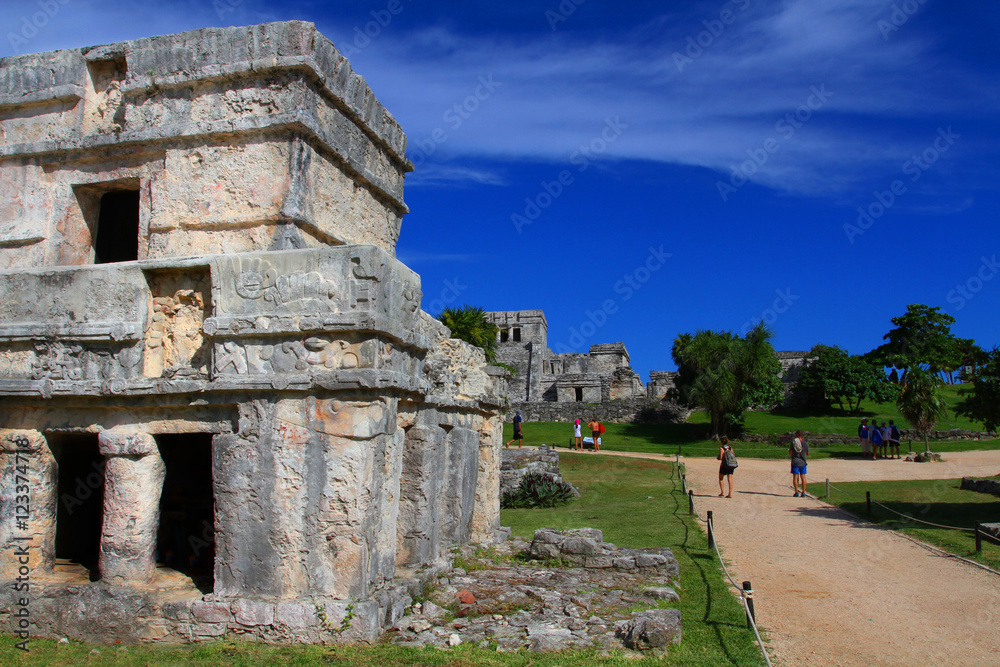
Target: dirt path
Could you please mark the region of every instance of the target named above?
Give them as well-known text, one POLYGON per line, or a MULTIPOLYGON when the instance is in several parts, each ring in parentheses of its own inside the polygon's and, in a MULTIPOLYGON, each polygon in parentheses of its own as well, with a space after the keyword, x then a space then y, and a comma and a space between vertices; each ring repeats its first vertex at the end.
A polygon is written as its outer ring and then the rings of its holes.
MULTIPOLYGON (((1000 662, 1000 576, 936 554, 890 531, 877 528, 813 498, 793 498, 788 462, 741 458, 735 478, 736 492, 732 499, 718 498, 718 462, 713 459, 686 458, 688 484, 694 491, 700 514, 712 509, 719 546, 736 581, 751 580, 755 591, 758 624, 770 635, 769 650, 776 665, 856 666, 879 665, 988 665, 1000 662)), ((810 462, 811 492, 823 494, 823 481, 857 481, 869 479, 930 479, 1000 474, 1000 451, 947 453, 947 462, 937 464, 829 459, 810 462)))

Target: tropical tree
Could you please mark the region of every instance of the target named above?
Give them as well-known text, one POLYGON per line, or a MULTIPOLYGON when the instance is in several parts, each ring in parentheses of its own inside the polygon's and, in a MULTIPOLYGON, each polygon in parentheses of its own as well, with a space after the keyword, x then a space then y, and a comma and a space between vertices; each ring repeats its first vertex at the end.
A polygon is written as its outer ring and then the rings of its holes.
POLYGON ((485 311, 481 308, 468 305, 464 305, 460 308, 445 308, 436 318, 451 330, 451 337, 462 340, 472 345, 479 347, 484 351, 487 363, 492 364, 497 364, 496 353, 498 327, 487 319, 485 311))
POLYGON ((900 413, 925 440, 925 452, 929 452, 929 434, 939 420, 947 414, 947 408, 945 402, 938 392, 943 383, 940 377, 933 373, 919 368, 911 368, 907 374, 897 403, 897 407, 900 413))
POLYGON ((858 355, 852 355, 838 346, 816 345, 808 354, 813 361, 801 369, 794 391, 798 397, 810 403, 821 403, 826 408, 834 399, 843 410, 846 401, 848 412, 859 413, 862 400, 872 400, 880 403, 896 399, 898 395, 898 388, 887 377, 883 367, 858 355))
POLYGON ((989 352, 984 354, 984 359, 972 379, 973 390, 962 389, 961 394, 966 397, 956 405, 955 412, 976 421, 982 422, 987 431, 996 431, 1000 421, 1000 348, 995 348, 989 352))
POLYGON ((933 373, 946 373, 954 371, 962 365, 962 344, 973 342, 956 338, 951 331, 951 325, 955 323, 955 318, 948 314, 940 312, 940 307, 931 307, 921 304, 909 304, 905 314, 891 319, 895 327, 882 337, 887 342, 865 355, 870 361, 903 370, 901 381, 906 381, 908 372, 914 368, 927 368, 933 373))
POLYGON ((670 397, 684 405, 703 408, 709 413, 712 439, 727 435, 730 428, 741 426, 744 411, 755 405, 772 404, 781 398, 782 386, 778 377, 781 367, 770 341, 774 334, 761 322, 743 338, 731 333, 702 330, 693 335, 687 333, 679 335, 674 341, 672 355, 679 371, 670 397))

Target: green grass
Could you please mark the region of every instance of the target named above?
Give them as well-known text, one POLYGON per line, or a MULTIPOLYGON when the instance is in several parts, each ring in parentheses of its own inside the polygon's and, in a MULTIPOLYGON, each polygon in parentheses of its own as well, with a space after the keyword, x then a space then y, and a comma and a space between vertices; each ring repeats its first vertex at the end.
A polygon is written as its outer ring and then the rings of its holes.
MULTIPOLYGON (((619 424, 607 423, 602 448, 611 451, 628 451, 659 454, 671 457, 679 452, 684 456, 717 456, 718 444, 707 438, 709 420, 706 411, 695 411, 684 424, 619 424)), ((862 417, 887 421, 891 419, 902 428, 908 428, 908 423, 899 415, 894 403, 863 402, 860 414, 849 414, 835 407, 827 411, 797 410, 778 410, 745 413, 746 432, 753 434, 784 434, 798 430, 820 433, 836 433, 853 436, 862 417)), ((565 422, 524 422, 525 446, 546 444, 569 448, 573 431, 572 424, 565 422)), ((775 446, 765 443, 740 443, 738 437, 734 444, 738 455, 756 458, 787 458, 787 446, 775 446)), ((932 451, 941 452, 1000 449, 1000 438, 977 441, 932 441, 932 451)), ((860 449, 855 441, 845 445, 813 446, 812 458, 843 458, 860 456, 860 449)), ((957 428, 977 430, 982 426, 957 416, 951 410, 948 416, 937 425, 938 430, 957 428)), ((958 386, 951 385, 941 389, 945 400, 951 407, 960 400, 958 386)), ((512 438, 512 426, 508 422, 504 427, 504 443, 512 438)), ((911 444, 914 451, 923 451, 923 443, 915 441, 911 444)), ((900 450, 910 452, 910 445, 904 440, 900 450)), ((581 417, 587 419, 586 409, 582 408, 581 417)))
POLYGON ((516 534, 530 536, 537 527, 593 527, 603 529, 606 540, 625 547, 666 546, 673 550, 680 564, 681 580, 678 590, 683 621, 683 644, 672 648, 664 660, 652 657, 637 659, 619 654, 600 656, 594 650, 538 654, 523 651, 509 655, 462 645, 451 651, 401 648, 387 643, 373 646, 271 646, 253 642, 225 641, 186 646, 164 646, 96 647, 75 642, 61 645, 49 640, 31 640, 27 656, 14 649, 14 638, 0 637, 0 664, 61 666, 220 665, 275 667, 318 664, 341 666, 393 667, 405 665, 456 667, 558 667, 574 665, 601 667, 650 667, 666 665, 763 665, 751 631, 747 629, 743 610, 724 582, 705 536, 687 512, 687 500, 680 491, 673 465, 659 462, 568 454, 560 457, 564 476, 581 489, 583 496, 560 508, 502 511, 502 524, 512 526, 516 534))
MULTIPOLYGON (((928 522, 961 528, 972 528, 975 520, 983 523, 1000 522, 1000 497, 960 489, 960 479, 831 483, 847 493, 833 489, 830 498, 824 500, 844 509, 865 520, 900 531, 954 554, 980 562, 1000 571, 1000 547, 984 541, 982 554, 976 554, 973 533, 930 527, 898 516, 874 504, 872 514, 867 514, 865 491, 871 492, 872 500, 896 511, 928 522)), ((822 484, 809 487, 814 493, 825 494, 822 484)))
POLYGON ((669 663, 688 665, 762 664, 762 660, 751 631, 747 629, 744 611, 727 586, 708 546, 706 536, 688 514, 688 501, 681 491, 674 465, 657 461, 600 457, 584 454, 560 454, 560 465, 564 478, 581 489, 582 497, 564 506, 544 509, 502 511, 500 523, 511 527, 515 535, 529 536, 540 526, 558 529, 589 527, 602 529, 606 541, 625 547, 665 546, 672 549, 680 565, 680 602, 675 604, 681 611, 684 625, 682 645, 671 650, 669 663))

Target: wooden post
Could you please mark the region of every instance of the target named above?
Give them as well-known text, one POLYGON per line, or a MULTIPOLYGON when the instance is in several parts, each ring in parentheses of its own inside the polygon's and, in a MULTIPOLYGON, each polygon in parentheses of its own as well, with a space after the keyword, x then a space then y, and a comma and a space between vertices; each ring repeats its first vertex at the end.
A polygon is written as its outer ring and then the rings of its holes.
POLYGON ((980 529, 980 522, 976 520, 974 524, 975 540, 975 547, 976 553, 981 553, 982 549, 982 539, 980 529))
POLYGON ((709 544, 709 548, 714 548, 715 544, 713 524, 713 513, 710 509, 707 513, 708 539, 709 544))
POLYGON ((694 509, 693 490, 688 490, 689 504, 689 514, 692 515, 694 514, 694 509))
POLYGON ((742 586, 744 593, 744 598, 746 602, 746 608, 748 624, 748 628, 752 626, 751 620, 755 623, 755 613, 753 597, 753 590, 750 581, 743 581, 742 586))
POLYGON ((871 496, 870 491, 866 491, 866 499, 867 511, 870 515, 872 511, 871 506, 871 496))
POLYGON ((830 493, 830 481, 828 477, 826 480, 826 498, 829 499, 831 494, 830 493))
POLYGON ((686 483, 686 474, 681 473, 681 477, 682 485, 682 489, 686 491, 687 490, 686 483))

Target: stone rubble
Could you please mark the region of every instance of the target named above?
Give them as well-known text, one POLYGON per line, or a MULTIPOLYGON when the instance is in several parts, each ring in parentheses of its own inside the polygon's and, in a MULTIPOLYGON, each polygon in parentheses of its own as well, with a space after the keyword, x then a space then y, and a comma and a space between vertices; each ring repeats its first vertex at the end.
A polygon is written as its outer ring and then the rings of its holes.
POLYGON ((590 648, 648 650, 661 648, 681 640, 680 610, 657 608, 664 603, 676 601, 677 563, 668 549, 621 549, 602 541, 601 531, 593 529, 566 531, 539 530, 530 544, 518 537, 485 552, 467 546, 456 560, 468 568, 457 567, 433 580, 426 600, 414 604, 388 631, 388 641, 401 646, 447 648, 466 643, 503 652, 527 649, 534 652, 590 648), (583 555, 573 550, 586 550, 588 557, 604 559, 572 568, 564 564, 583 555), (470 594, 475 602, 463 603, 459 595, 470 594))

